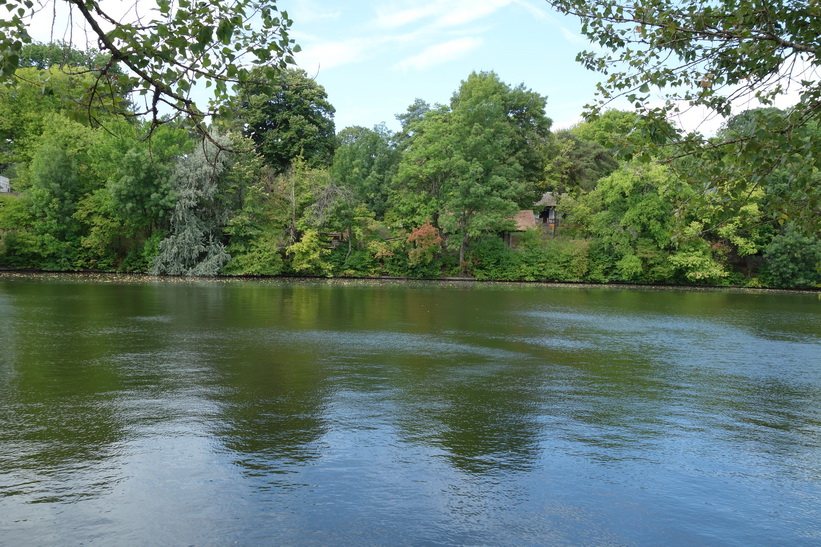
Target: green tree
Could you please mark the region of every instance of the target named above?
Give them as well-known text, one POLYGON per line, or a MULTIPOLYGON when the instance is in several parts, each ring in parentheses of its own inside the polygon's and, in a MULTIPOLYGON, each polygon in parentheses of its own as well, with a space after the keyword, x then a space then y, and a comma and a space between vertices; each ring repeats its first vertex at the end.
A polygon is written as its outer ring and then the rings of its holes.
POLYGON ((392 143, 393 137, 390 131, 383 124, 370 129, 358 126, 346 128, 338 134, 339 147, 335 151, 331 172, 333 178, 341 184, 351 189, 357 201, 366 205, 378 219, 383 218, 388 206, 389 190, 398 168, 400 153, 392 143))
MULTIPOLYGON (((821 118, 821 80, 811 76, 820 65, 818 36, 821 32, 821 6, 816 2, 785 0, 762 2, 755 0, 640 0, 636 1, 610 0, 592 3, 581 0, 547 0, 560 11, 580 17, 583 31, 600 48, 578 54, 578 59, 589 68, 609 75, 599 86, 600 100, 594 111, 622 96, 643 113, 644 123, 633 135, 647 156, 672 157, 694 156, 698 166, 682 172, 701 191, 711 190, 728 196, 736 208, 744 204, 731 195, 739 181, 761 182, 786 156, 808 155, 800 128, 821 118), (679 136, 668 123, 668 116, 691 106, 702 106, 726 118, 733 114, 735 104, 756 100, 767 107, 788 88, 799 96, 798 103, 783 115, 757 127, 757 131, 732 138, 708 139, 697 133, 679 136), (662 92, 666 100, 659 106, 654 90, 662 92), (663 145, 663 152, 647 151, 654 145, 663 145)), ((797 186, 814 182, 800 177, 791 182, 797 186)))
POLYGON ((277 193, 285 205, 282 209, 284 216, 288 244, 292 245, 300 240, 306 231, 312 229, 318 230, 325 219, 322 213, 324 208, 320 207, 318 217, 315 211, 315 205, 332 181, 327 170, 309 167, 304 160, 298 158, 287 172, 277 177, 277 193))
MULTIPOLYGON (((801 145, 800 149, 793 148, 779 149, 778 139, 745 140, 752 136, 780 125, 788 113, 775 108, 752 109, 730 118, 716 137, 715 142, 745 141, 744 148, 757 147, 755 158, 766 156, 751 175, 751 167, 742 163, 743 151, 732 146, 720 146, 706 149, 697 157, 682 158, 673 163, 678 171, 685 173, 699 191, 689 205, 693 227, 682 232, 683 237, 696 233, 716 249, 724 249, 730 266, 747 276, 753 276, 761 261, 762 252, 765 256, 764 271, 769 260, 779 261, 774 253, 778 249, 788 250, 788 246, 778 245, 770 248, 770 240, 795 241, 799 234, 811 238, 816 236, 821 225, 821 171, 818 123, 814 121, 793 129, 791 139, 801 145)), ((769 277, 768 283, 777 278, 769 277)))
POLYGON ((234 275, 276 275, 282 271, 285 242, 285 218, 286 202, 278 192, 278 181, 270 168, 265 166, 263 158, 253 150, 253 143, 246 139, 235 139, 234 149, 237 153, 227 174, 228 198, 232 202, 230 218, 224 230, 229 239, 227 250, 232 259, 223 267, 223 273, 234 275))
POLYGON ((230 220, 225 230, 230 236, 230 251, 232 258, 225 271, 232 274, 273 275, 289 269, 297 273, 330 274, 333 267, 325 260, 330 251, 327 232, 338 228, 339 187, 332 183, 328 170, 309 167, 301 158, 297 158, 285 173, 277 174, 258 156, 244 167, 250 170, 249 183, 245 189, 241 208, 230 220))
POLYGON ((520 203, 531 202, 535 194, 534 173, 540 175, 543 168, 540 156, 533 151, 548 135, 551 121, 544 114, 545 98, 520 86, 513 88, 502 82, 495 73, 472 73, 452 98, 450 109, 443 106, 429 110, 409 125, 410 141, 401 161, 397 178, 401 187, 396 208, 410 219, 412 225, 420 225, 428 217, 434 226, 452 237, 451 245, 458 249, 459 265, 465 265, 465 253, 471 239, 485 232, 499 230, 507 225, 520 203))
POLYGON ((222 200, 225 189, 225 172, 230 166, 230 153, 223 149, 229 146, 228 138, 219 136, 220 142, 216 145, 204 140, 194 151, 177 162, 173 175, 177 201, 171 220, 171 234, 160 243, 160 248, 151 269, 152 274, 207 276, 217 275, 230 258, 225 249, 223 228, 228 221, 228 211, 222 200))
POLYGON ((625 137, 634 132, 641 126, 642 121, 638 115, 634 112, 622 110, 610 109, 591 117, 569 129, 573 135, 580 139, 597 143, 617 155, 623 149, 625 137))
POLYGON ((778 287, 795 288, 813 288, 821 285, 821 237, 817 234, 806 235, 795 229, 792 225, 788 225, 784 232, 774 237, 764 251, 765 266, 762 277, 767 284, 778 287))
POLYGON ((412 104, 408 107, 404 113, 396 115, 396 119, 401 123, 401 129, 395 138, 399 148, 404 150, 409 143, 410 138, 413 134, 413 128, 417 122, 421 121, 432 109, 431 105, 420 98, 416 98, 412 104))
POLYGON ((291 259, 291 267, 294 272, 303 274, 320 275, 326 276, 331 274, 332 270, 331 266, 325 258, 331 252, 318 230, 314 229, 307 229, 298 241, 288 247, 286 251, 291 259))
MULTIPOLYGON (((104 187, 84 196, 77 202, 71 221, 82 223, 84 229, 77 246, 78 263, 87 268, 106 271, 113 271, 117 269, 126 253, 125 246, 125 238, 122 232, 122 223, 117 214, 117 208, 108 189, 104 187)), ((144 272, 146 264, 142 264, 144 272)))
POLYGON ((456 177, 455 167, 452 161, 452 149, 457 140, 452 130, 450 112, 446 107, 439 105, 414 122, 409 127, 412 131, 412 141, 403 152, 396 179, 396 190, 391 196, 391 214, 398 223, 407 222, 414 226, 420 225, 429 218, 435 228, 440 229, 439 217, 444 208, 443 201, 448 183, 456 177))
MULTIPOLYGON (((784 235, 786 227, 811 237, 818 232, 821 209, 819 183, 819 164, 816 157, 819 152, 817 123, 813 121, 792 130, 791 140, 802 143, 800 150, 793 148, 779 149, 779 139, 748 140, 751 136, 767 133, 770 128, 777 127, 788 114, 776 108, 752 109, 730 118, 714 139, 715 146, 707 146, 698 153, 673 160, 669 164, 695 191, 686 206, 686 222, 677 224, 675 236, 680 248, 690 248, 673 256, 672 261, 687 266, 689 280, 717 279, 716 275, 700 273, 701 267, 689 268, 698 264, 709 266, 714 258, 720 264, 729 282, 741 282, 740 276, 753 277, 761 263, 762 254, 772 238, 784 235), (746 165, 757 158, 761 161, 756 165, 746 165), (756 153, 746 153, 756 147, 756 153), (735 142, 731 145, 720 145, 727 142, 735 142)), ((719 272, 711 265, 707 270, 719 272)))
POLYGON ((291 22, 286 12, 279 13, 274 2, 256 0, 180 2, 157 0, 155 9, 130 10, 125 18, 108 13, 103 2, 76 0, 50 0, 36 3, 30 0, 10 0, 4 3, 8 17, 0 21, 0 77, 11 77, 20 64, 24 46, 32 41, 26 27, 36 12, 50 12, 43 4, 58 3, 69 8, 68 22, 83 21, 102 50, 110 55, 110 62, 97 69, 97 79, 92 91, 117 71, 115 63, 125 68, 118 76, 122 78, 122 85, 144 99, 139 111, 150 116, 154 126, 162 121, 161 106, 166 106, 188 117, 201 132, 208 133, 202 124, 205 117, 218 111, 230 96, 230 85, 249 80, 251 63, 261 66, 266 80, 270 80, 285 64, 293 62, 292 53, 297 50, 287 32, 291 22), (213 90, 214 98, 209 109, 200 109, 192 98, 192 89, 200 83, 213 90))
POLYGON ((581 139, 569 130, 554 132, 545 152, 547 158, 544 179, 544 187, 559 193, 577 190, 589 191, 595 188, 596 182, 601 178, 608 175, 618 167, 618 163, 611 152, 599 143, 594 141, 581 139))
POLYGON ((242 208, 229 220, 225 231, 230 237, 230 243, 227 250, 232 259, 225 267, 225 273, 236 275, 278 275, 284 268, 282 257, 286 245, 285 222, 282 213, 286 205, 284 199, 277 193, 276 181, 272 175, 262 175, 245 189, 242 208))
MULTIPOLYGON (((816 234, 821 228, 821 156, 821 122, 812 121, 799 128, 793 130, 792 138, 798 147, 785 150, 778 149, 778 140, 759 141, 759 153, 769 156, 777 161, 768 161, 754 177, 748 177, 748 168, 724 169, 731 184, 724 184, 733 190, 728 192, 735 202, 743 205, 756 201, 760 202, 761 214, 777 232, 786 224, 808 235, 816 234)), ((729 119, 718 135, 719 140, 733 140, 746 139, 781 125, 789 112, 774 108, 763 108, 746 111, 729 119)), ((721 147, 713 161, 722 161, 734 166, 738 162, 731 154, 731 150, 721 147)))
POLYGON ((21 51, 18 64, 19 68, 32 67, 42 70, 55 66, 80 67, 101 67, 108 63, 109 57, 98 51, 93 50, 83 51, 72 47, 70 43, 63 42, 41 43, 36 42, 24 45, 21 51))
POLYGON ((28 200, 22 197, 8 194, 0 194, 0 267, 11 268, 28 268, 37 267, 38 258, 37 253, 37 243, 34 235, 31 231, 31 226, 34 220, 28 206, 28 200))
POLYGON ((258 81, 265 76, 262 72, 252 74, 253 80, 240 85, 233 103, 236 107, 231 113, 242 128, 244 135, 254 142, 258 151, 265 159, 266 163, 278 173, 284 172, 297 157, 302 157, 310 167, 329 166, 332 161, 336 142, 333 118, 335 110, 328 101, 325 89, 313 80, 301 69, 289 69, 280 72, 265 82, 258 81))
POLYGON ((82 191, 77 162, 66 150, 54 141, 45 143, 34 157, 30 170, 31 186, 28 191, 30 211, 35 220, 32 227, 37 239, 37 251, 44 262, 39 266, 47 269, 67 270, 76 266, 76 252, 81 230, 80 225, 73 216, 82 191))
POLYGON ((627 164, 598 182, 596 189, 586 194, 564 200, 560 204, 569 216, 569 220, 582 235, 591 239, 591 275, 593 279, 601 281, 649 282, 673 281, 675 272, 667 260, 673 249, 673 232, 677 215, 681 214, 681 206, 687 196, 687 189, 667 167, 656 162, 627 164))
POLYGON ((66 270, 82 267, 78 257, 80 239, 84 233, 84 226, 74 215, 77 205, 84 196, 102 186, 103 180, 95 156, 95 152, 100 141, 100 133, 93 129, 55 114, 45 116, 45 129, 34 148, 32 160, 19 174, 18 187, 33 219, 30 228, 34 244, 33 255, 38 256, 40 261, 36 268, 66 270))
POLYGON ((578 16, 582 23, 582 32, 603 49, 579 53, 579 60, 588 68, 608 73, 609 77, 598 89, 604 104, 619 96, 626 96, 631 102, 645 105, 649 98, 651 86, 666 90, 671 102, 661 108, 665 112, 673 111, 680 100, 705 106, 725 116, 731 113, 733 100, 743 96, 752 96, 766 104, 770 102, 789 85, 798 88, 802 98, 787 123, 794 123, 806 117, 817 117, 817 104, 821 97, 821 81, 803 76, 806 65, 816 66, 820 63, 818 38, 821 22, 821 6, 814 2, 783 0, 763 3, 755 0, 641 0, 630 2, 611 0, 593 3, 576 0, 548 0, 559 11, 578 16))
POLYGON ((179 158, 192 151, 194 142, 183 129, 166 124, 156 130, 151 141, 130 139, 128 149, 118 158, 115 168, 108 181, 108 187, 119 216, 128 230, 128 236, 147 238, 153 231, 160 229, 165 230, 169 228, 170 216, 175 207, 176 197, 174 193, 173 171, 179 158))
POLYGON ((106 120, 118 99, 109 95, 91 98, 89 94, 95 80, 92 74, 66 72, 55 66, 44 68, 21 68, 15 74, 14 79, 0 84, 0 170, 16 163, 27 165, 31 158, 45 129, 49 114, 58 114, 75 122, 88 126, 92 120, 106 120))

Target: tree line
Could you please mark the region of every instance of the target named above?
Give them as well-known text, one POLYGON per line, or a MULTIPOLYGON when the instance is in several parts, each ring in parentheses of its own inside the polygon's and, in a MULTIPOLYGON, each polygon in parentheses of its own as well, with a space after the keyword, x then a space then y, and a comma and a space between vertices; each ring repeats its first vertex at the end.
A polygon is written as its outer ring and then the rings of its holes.
POLYGON ((0 87, 0 173, 11 180, 13 194, 0 194, 0 268, 140 272, 164 275, 472 276, 478 279, 811 287, 821 284, 821 241, 818 237, 820 129, 815 119, 790 128, 788 152, 775 138, 751 140, 792 118, 794 112, 764 107, 731 117, 716 136, 682 152, 682 135, 670 124, 632 112, 608 109, 568 130, 551 131, 546 98, 522 85, 508 85, 492 72, 470 73, 445 105, 417 100, 398 116, 401 129, 348 127, 336 132, 333 108, 324 89, 299 69, 253 70, 235 84, 203 135, 204 122, 166 115, 146 118, 132 100, 134 81, 120 77, 110 54, 77 51, 60 44, 30 44, 22 47, 13 77, 0 87), (540 211, 533 205, 548 190, 558 199, 559 229, 548 234, 534 225, 511 246, 500 235, 515 229, 518 210, 540 211), (106 66, 107 86, 100 89, 98 66, 106 66))

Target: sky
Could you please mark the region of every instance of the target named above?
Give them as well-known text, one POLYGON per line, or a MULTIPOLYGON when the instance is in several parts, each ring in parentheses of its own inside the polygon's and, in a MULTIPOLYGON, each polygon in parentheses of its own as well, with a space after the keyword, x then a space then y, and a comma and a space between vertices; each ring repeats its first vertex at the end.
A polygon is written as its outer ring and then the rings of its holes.
MULTIPOLYGON (((400 128, 396 117, 418 98, 431 103, 447 103, 460 84, 474 71, 494 71, 510 86, 521 84, 547 98, 547 114, 553 121, 553 129, 567 128, 581 121, 586 104, 595 102, 595 87, 607 76, 587 70, 574 59, 579 51, 598 48, 581 34, 578 18, 560 15, 544 0, 278 0, 277 4, 293 21, 291 36, 304 50, 296 56, 297 64, 325 88, 336 111, 335 119, 337 130, 354 125, 371 127, 383 121, 393 130, 400 128)), ((682 113, 670 121, 686 131, 697 130, 706 135, 713 135, 726 120, 702 108, 683 108, 682 113)), ((786 109, 797 101, 799 86, 793 85, 774 105, 786 109)), ((762 106, 756 100, 745 99, 734 103, 735 112, 762 106)), ((629 104, 623 99, 609 106, 630 109, 629 104)), ((650 105, 663 103, 660 92, 650 105)), ((812 80, 820 76, 812 70, 812 80)), ((802 78, 809 77, 801 68, 802 78)))
POLYGON ((568 127, 579 121, 585 104, 593 101, 595 86, 601 76, 584 69, 574 58, 589 44, 580 34, 577 20, 561 16, 542 0, 349 0, 343 3, 324 0, 280 0, 277 4, 293 21, 291 36, 304 50, 296 55, 297 64, 326 89, 330 102, 336 109, 336 130, 355 125, 371 127, 384 121, 393 131, 400 127, 395 115, 405 112, 417 97, 431 103, 447 103, 463 81, 474 71, 495 71, 505 83, 513 86, 521 84, 547 98, 547 114, 554 122, 554 128, 568 127))

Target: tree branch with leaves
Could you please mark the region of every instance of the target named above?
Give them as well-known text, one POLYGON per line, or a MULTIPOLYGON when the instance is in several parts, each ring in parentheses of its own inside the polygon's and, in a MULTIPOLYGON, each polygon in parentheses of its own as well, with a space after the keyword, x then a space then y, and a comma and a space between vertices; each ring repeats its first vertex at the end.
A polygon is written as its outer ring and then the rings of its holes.
POLYGON ((293 62, 292 54, 299 49, 289 37, 288 30, 292 23, 286 12, 278 12, 275 2, 260 0, 159 0, 148 3, 147 15, 142 14, 138 1, 124 18, 118 18, 108 9, 114 5, 94 0, 47 0, 36 3, 31 0, 1 0, 0 4, 8 9, 10 18, 0 22, 0 77, 11 78, 18 67, 22 48, 33 41, 27 29, 36 13, 48 5, 62 5, 69 11, 68 26, 77 20, 85 25, 100 50, 111 55, 110 62, 98 69, 103 77, 115 71, 118 64, 123 66, 123 86, 142 99, 140 108, 128 115, 149 116, 153 127, 164 122, 166 117, 185 116, 204 135, 209 135, 203 124, 205 118, 224 109, 232 85, 249 81, 252 67, 268 81, 274 78, 276 72, 293 62), (193 97, 193 90, 198 84, 211 91, 212 97, 207 108, 200 107, 193 97))
POLYGON ((731 114, 733 101, 743 97, 756 99, 763 104, 769 104, 789 88, 798 88, 801 99, 792 122, 799 122, 817 114, 821 103, 821 84, 815 71, 819 68, 821 45, 821 5, 814 1, 792 0, 685 0, 640 0, 629 2, 614 0, 593 3, 580 0, 548 0, 557 10, 580 18, 583 33, 602 49, 581 52, 577 58, 585 67, 608 75, 608 79, 599 85, 599 108, 619 97, 624 97, 637 107, 648 108, 651 87, 666 90, 667 103, 657 111, 668 113, 678 108, 681 102, 705 106, 726 117, 731 114))
MULTIPOLYGON (((578 60, 586 67, 608 76, 598 87, 598 102, 587 107, 595 114, 618 99, 625 99, 643 115, 632 134, 634 154, 646 159, 661 158, 696 188, 704 201, 722 200, 726 215, 704 229, 715 232, 736 214, 775 171, 799 159, 811 169, 792 170, 784 184, 791 190, 783 195, 814 195, 821 178, 821 156, 805 134, 821 121, 821 4, 814 0, 609 0, 594 3, 578 0, 547 0, 560 11, 580 18, 583 33, 599 48, 578 54, 578 60), (776 99, 789 91, 797 97, 795 104, 777 115, 757 116, 755 127, 745 131, 722 131, 711 137, 694 131, 682 136, 669 121, 670 117, 689 107, 704 107, 731 123, 733 115, 750 107, 773 105, 776 99)), ((783 203, 772 203, 784 221, 791 218, 783 203)), ((811 201, 811 215, 821 215, 816 202, 811 201)))

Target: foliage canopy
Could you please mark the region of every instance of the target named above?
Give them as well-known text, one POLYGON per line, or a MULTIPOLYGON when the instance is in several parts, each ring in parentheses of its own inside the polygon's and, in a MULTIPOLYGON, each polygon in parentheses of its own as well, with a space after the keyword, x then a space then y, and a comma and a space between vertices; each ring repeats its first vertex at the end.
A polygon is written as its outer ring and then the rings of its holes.
POLYGON ((237 94, 230 102, 234 109, 226 116, 234 116, 241 127, 243 133, 255 143, 257 150, 265 159, 268 165, 279 173, 286 171, 296 158, 301 156, 310 166, 330 165, 336 144, 334 118, 335 109, 329 101, 325 89, 300 69, 293 68, 280 71, 266 82, 261 80, 266 77, 264 69, 260 68, 253 73, 253 80, 239 85, 237 94))
POLYGON ((272 78, 278 70, 293 62, 292 54, 299 49, 287 35, 291 22, 286 12, 279 12, 274 2, 259 0, 203 0, 160 0, 148 4, 136 2, 123 14, 116 12, 118 3, 104 4, 96 0, 49 0, 42 2, 27 0, 3 0, 0 4, 8 10, 8 18, 0 21, 0 78, 10 79, 21 65, 24 46, 33 40, 26 29, 36 14, 49 4, 54 8, 55 25, 58 9, 67 11, 67 22, 81 21, 95 41, 98 48, 109 55, 107 64, 92 67, 96 78, 91 94, 102 92, 106 83, 113 79, 142 99, 135 115, 148 115, 155 125, 162 122, 165 109, 188 117, 201 132, 207 134, 202 122, 207 115, 217 113, 229 98, 231 85, 248 81, 251 74, 250 64, 258 65, 267 78, 272 78), (214 98, 209 109, 200 110, 191 95, 197 83, 213 90, 214 98))
POLYGON ((790 86, 798 90, 802 99, 787 123, 796 124, 818 116, 821 105, 821 82, 812 75, 820 62, 821 4, 799 0, 640 0, 629 2, 622 0, 605 0, 593 3, 582 0, 548 0, 561 12, 578 16, 581 20, 583 33, 604 50, 580 52, 579 59, 587 68, 605 73, 609 78, 599 86, 599 94, 604 104, 621 95, 641 107, 646 107, 652 86, 667 90, 668 103, 661 108, 662 113, 674 110, 680 100, 707 107, 726 117, 731 114, 733 100, 750 95, 767 105, 790 86))
POLYGON ((818 224, 807 219, 821 216, 817 189, 821 180, 821 155, 813 135, 821 120, 821 39, 821 4, 813 0, 651 0, 586 2, 582 0, 547 0, 561 12, 579 16, 584 34, 601 48, 580 53, 578 59, 589 68, 608 76, 598 87, 599 103, 590 107, 594 114, 616 98, 625 98, 643 115, 630 133, 635 143, 625 149, 648 162, 656 156, 672 166, 697 192, 696 202, 713 218, 702 229, 719 234, 763 192, 770 198, 765 202, 781 224, 797 221, 805 233, 817 231, 818 224), (667 121, 671 115, 695 105, 728 119, 724 130, 712 137, 693 132, 683 136, 667 121), (759 104, 767 107, 788 90, 798 97, 796 104, 787 110, 762 109, 750 114, 738 113, 739 105, 759 104), (654 90, 662 91, 663 103, 656 101, 654 90))

